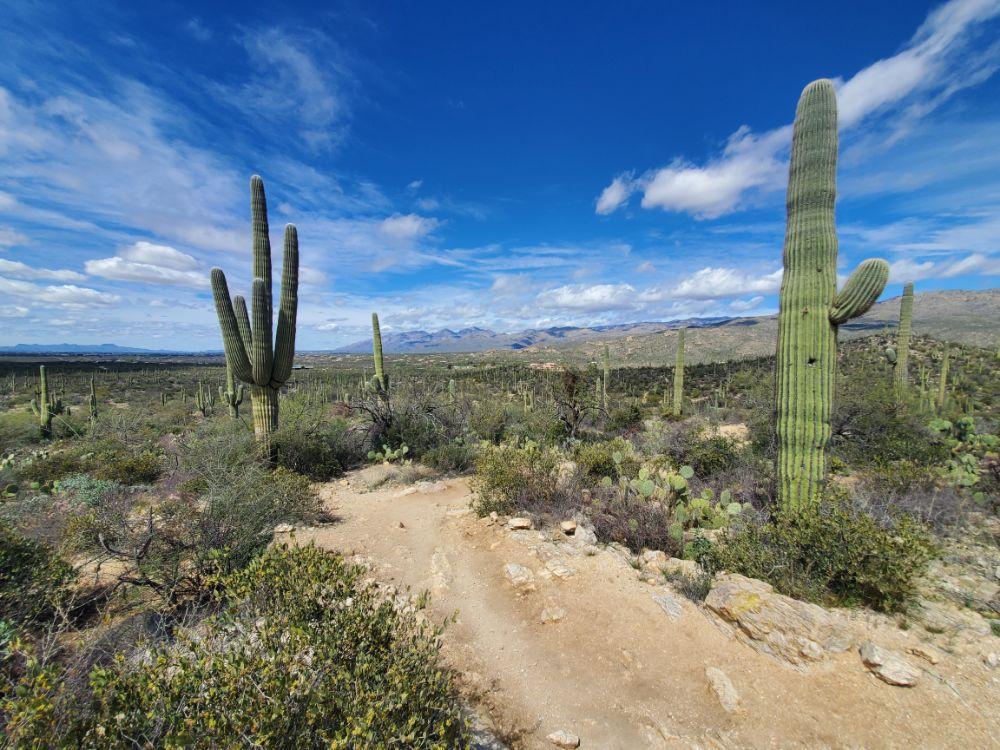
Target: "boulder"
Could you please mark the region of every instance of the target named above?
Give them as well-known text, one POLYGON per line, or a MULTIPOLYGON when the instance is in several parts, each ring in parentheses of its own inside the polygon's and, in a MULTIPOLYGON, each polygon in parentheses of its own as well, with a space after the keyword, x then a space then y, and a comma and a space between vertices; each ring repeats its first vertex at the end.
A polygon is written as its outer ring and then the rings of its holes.
POLYGON ((551 743, 557 747, 571 750, 580 746, 580 738, 574 734, 565 730, 558 730, 548 735, 547 738, 551 743))
POLYGON ((578 526, 576 522, 572 520, 567 520, 560 523, 560 530, 566 535, 573 535, 576 531, 578 526))
POLYGON ((895 652, 877 645, 869 641, 862 644, 859 651, 863 663, 880 679, 890 685, 904 687, 910 687, 916 684, 920 674, 919 670, 911 665, 895 652))
POLYGON ((504 574, 514 589, 529 591, 534 589, 534 575, 531 570, 517 563, 508 563, 504 568, 504 574))
POLYGON ((507 527, 512 530, 529 530, 533 528, 533 523, 531 519, 526 517, 512 517, 508 522, 507 527))
POLYGON ((736 574, 718 573, 715 578, 712 588, 705 601, 706 606, 734 628, 738 636, 754 649, 796 665, 823 660, 831 654, 845 651, 853 644, 854 637, 848 624, 842 616, 814 604, 803 602, 774 592, 773 588, 765 582, 736 574))
POLYGON ((721 669, 714 667, 708 667, 705 671, 709 684, 723 708, 728 714, 738 710, 740 705, 740 697, 728 676, 721 669))

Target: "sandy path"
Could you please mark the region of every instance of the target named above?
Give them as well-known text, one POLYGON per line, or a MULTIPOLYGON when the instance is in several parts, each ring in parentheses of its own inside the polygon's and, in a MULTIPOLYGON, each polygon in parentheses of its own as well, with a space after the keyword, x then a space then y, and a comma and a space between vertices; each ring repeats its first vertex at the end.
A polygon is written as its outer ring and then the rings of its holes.
POLYGON ((698 607, 680 597, 684 613, 673 621, 652 598, 664 589, 641 582, 626 561, 609 549, 588 557, 571 544, 534 531, 511 532, 486 523, 468 512, 470 493, 465 479, 448 479, 447 490, 400 495, 399 486, 363 494, 344 481, 322 486, 326 506, 342 519, 338 524, 296 533, 296 540, 371 558, 380 579, 432 593, 431 617, 439 621, 458 612, 445 634, 446 658, 484 698, 482 708, 499 726, 520 731, 519 748, 552 748, 545 736, 560 728, 580 735, 584 749, 797 747, 803 748, 1000 747, 1000 688, 984 666, 945 662, 933 668, 962 694, 928 673, 914 689, 892 688, 878 681, 863 668, 855 652, 849 652, 799 672, 732 639, 698 607), (706 679, 706 667, 720 667, 728 676, 742 699, 738 710, 727 714, 706 679), (535 572, 535 591, 517 593, 503 576, 506 563, 520 563, 535 572), (565 580, 548 574, 545 563, 552 555, 577 571, 565 580), (540 624, 540 614, 547 607, 564 607, 566 615, 559 623, 540 624))

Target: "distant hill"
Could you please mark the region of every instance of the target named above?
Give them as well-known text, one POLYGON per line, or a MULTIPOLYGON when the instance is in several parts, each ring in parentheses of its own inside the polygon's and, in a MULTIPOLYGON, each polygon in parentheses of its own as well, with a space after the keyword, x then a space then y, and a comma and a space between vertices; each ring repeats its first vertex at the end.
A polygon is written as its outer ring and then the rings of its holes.
MULTIPOLYGON (((914 300, 913 329, 915 334, 928 335, 941 340, 987 347, 1000 347, 1000 288, 981 291, 949 291, 917 293, 914 300)), ((688 328, 685 345, 687 362, 695 363, 774 354, 777 336, 777 315, 729 319, 721 322, 688 328)), ((614 360, 632 365, 660 365, 673 363, 677 335, 674 329, 639 335, 625 335, 608 342, 614 360)), ((568 345, 535 345, 516 354, 533 361, 557 361, 581 364, 598 361, 602 345, 590 340, 568 345)), ((874 333, 888 326, 894 329, 898 321, 900 298, 894 297, 877 304, 864 316, 840 327, 840 339, 847 340, 874 333)))
POLYGON ((167 354, 178 353, 175 351, 157 350, 129 347, 125 347, 110 343, 98 344, 25 344, 21 343, 13 346, 0 346, 0 354, 71 354, 75 355, 88 354, 114 355, 123 354, 138 354, 142 355, 155 354, 167 354))
MULTIPOLYGON (((382 334, 383 349, 387 353, 397 354, 471 352, 506 349, 515 351, 539 346, 554 345, 570 345, 587 341, 616 339, 624 336, 660 332, 680 327, 692 327, 716 325, 725 322, 729 318, 694 318, 685 321, 647 322, 588 327, 565 326, 526 330, 512 333, 500 333, 487 329, 476 327, 465 328, 455 331, 447 329, 431 332, 420 330, 382 334)), ((358 341, 336 350, 337 353, 366 354, 372 351, 371 338, 358 341)))

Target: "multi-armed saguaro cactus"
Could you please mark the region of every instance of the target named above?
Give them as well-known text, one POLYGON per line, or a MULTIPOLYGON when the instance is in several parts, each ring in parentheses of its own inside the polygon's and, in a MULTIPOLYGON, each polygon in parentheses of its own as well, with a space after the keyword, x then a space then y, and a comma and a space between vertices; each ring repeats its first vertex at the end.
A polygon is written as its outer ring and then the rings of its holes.
POLYGON ((835 225, 836 165, 838 146, 836 96, 832 83, 826 79, 809 83, 800 96, 794 126, 787 198, 787 222, 783 258, 784 268, 779 300, 779 331, 776 358, 776 429, 778 444, 778 475, 780 503, 787 509, 796 510, 817 502, 826 477, 825 449, 830 437, 838 326, 868 310, 881 293, 888 279, 888 263, 877 258, 863 261, 838 293, 836 287, 838 242, 835 225))
POLYGON ((912 319, 913 303, 914 299, 913 295, 914 287, 912 282, 905 285, 900 304, 900 313, 894 367, 894 383, 897 397, 901 399, 907 395, 909 388, 908 366, 912 319))
POLYGON ((948 399, 947 386, 950 362, 950 347, 946 345, 942 360, 938 384, 937 409, 940 413, 945 407, 948 399))
POLYGON ((678 332, 678 336, 675 365, 673 377, 673 405, 672 412, 675 417, 681 415, 682 411, 684 374, 684 357, 685 329, 681 328, 678 332))
POLYGON ((38 417, 41 436, 46 439, 51 438, 52 434, 52 423, 54 415, 62 411, 62 402, 49 392, 47 378, 46 367, 42 364, 39 368, 39 386, 35 397, 31 402, 31 410, 38 417))
POLYGON ((245 386, 241 383, 237 385, 232 368, 227 359, 226 370, 226 385, 224 389, 220 384, 219 389, 220 399, 227 404, 230 416, 234 419, 239 419, 239 407, 243 403, 245 394, 245 386))
POLYGON ((373 354, 375 374, 371 382, 375 392, 384 395, 388 395, 389 387, 389 379, 387 374, 384 369, 382 342, 380 331, 379 320, 376 312, 372 312, 372 318, 373 340, 373 354))
POLYGON ((205 388, 200 380, 198 384, 198 389, 196 393, 196 407, 201 413, 203 417, 209 417, 214 411, 215 398, 211 388, 205 388))
POLYGON ((260 176, 251 177, 251 205, 253 241, 252 324, 245 300, 240 295, 231 300, 224 272, 218 268, 212 269, 211 278, 214 298, 224 343, 226 359, 232 368, 235 377, 250 387, 255 436, 264 442, 278 426, 279 391, 291 375, 295 346, 299 260, 297 230, 293 224, 285 226, 281 289, 276 334, 273 330, 273 308, 271 254, 264 186, 260 176))

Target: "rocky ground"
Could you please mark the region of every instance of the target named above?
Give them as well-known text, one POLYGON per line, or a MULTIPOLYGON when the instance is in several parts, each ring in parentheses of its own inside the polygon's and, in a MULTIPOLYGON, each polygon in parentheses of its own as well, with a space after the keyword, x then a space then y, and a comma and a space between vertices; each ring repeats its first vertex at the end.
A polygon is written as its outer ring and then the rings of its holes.
POLYGON ((409 486, 375 484, 368 470, 320 487, 324 501, 339 522, 319 528, 283 530, 283 536, 337 550, 366 562, 379 582, 406 592, 431 591, 430 618, 445 623, 445 655, 497 743, 485 732, 481 746, 531 748, 719 748, 1000 747, 1000 642, 981 613, 997 610, 997 530, 984 523, 982 535, 956 539, 928 579, 919 608, 905 618, 821 608, 776 594, 766 583, 733 575, 718 575, 703 604, 681 595, 683 575, 697 572, 690 564, 653 551, 637 558, 624 549, 599 544, 581 519, 568 519, 558 528, 536 529, 529 519, 477 518, 469 509, 471 494, 465 479, 425 480, 409 486))

